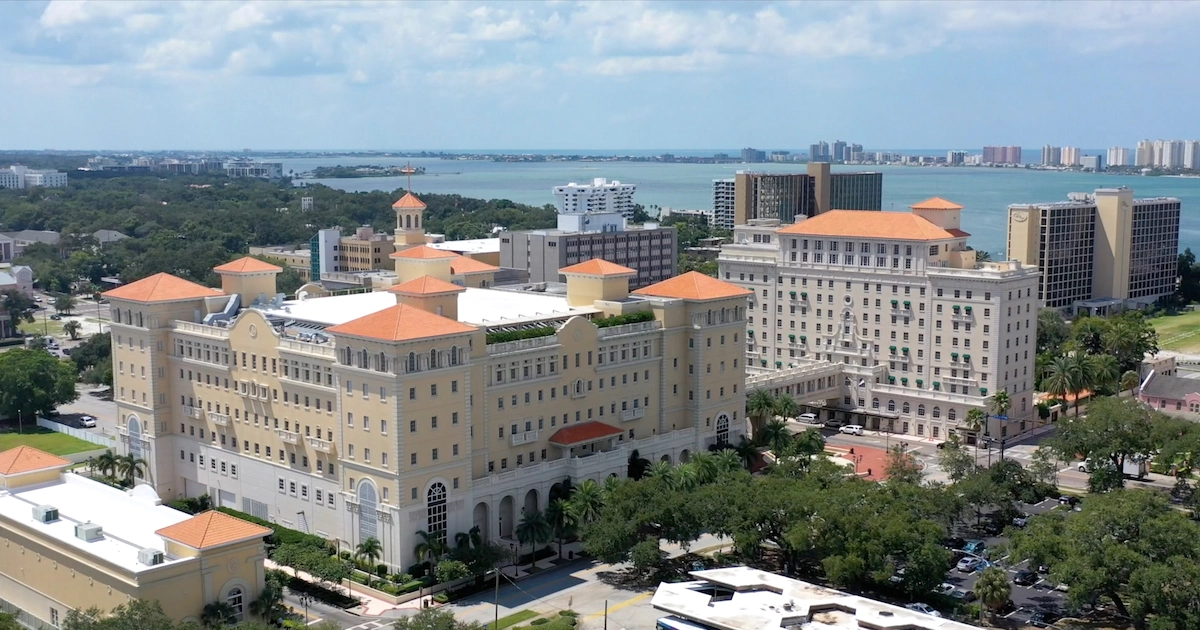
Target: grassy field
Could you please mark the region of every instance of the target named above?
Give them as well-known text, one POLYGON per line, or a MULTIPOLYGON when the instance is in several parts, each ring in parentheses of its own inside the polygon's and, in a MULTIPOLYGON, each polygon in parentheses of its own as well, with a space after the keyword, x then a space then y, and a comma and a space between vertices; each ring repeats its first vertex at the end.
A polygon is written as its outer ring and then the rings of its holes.
POLYGON ((1192 353, 1200 353, 1200 310, 1181 314, 1156 317, 1150 320, 1158 334, 1159 348, 1165 350, 1192 353))
POLYGON ((55 432, 35 425, 31 419, 24 427, 24 433, 19 433, 14 429, 0 433, 0 452, 22 445, 27 445, 57 455, 63 455, 100 449, 101 446, 64 434, 55 432))

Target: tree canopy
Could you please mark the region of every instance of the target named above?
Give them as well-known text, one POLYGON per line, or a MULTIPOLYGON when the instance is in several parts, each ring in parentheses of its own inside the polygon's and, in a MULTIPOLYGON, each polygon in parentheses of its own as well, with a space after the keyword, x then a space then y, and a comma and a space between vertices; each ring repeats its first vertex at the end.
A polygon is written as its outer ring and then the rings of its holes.
POLYGON ((14 418, 19 412, 23 414, 42 414, 52 411, 59 405, 76 400, 78 396, 75 387, 77 373, 74 363, 57 359, 43 349, 30 349, 16 348, 0 354, 0 374, 5 375, 0 380, 0 414, 14 418))

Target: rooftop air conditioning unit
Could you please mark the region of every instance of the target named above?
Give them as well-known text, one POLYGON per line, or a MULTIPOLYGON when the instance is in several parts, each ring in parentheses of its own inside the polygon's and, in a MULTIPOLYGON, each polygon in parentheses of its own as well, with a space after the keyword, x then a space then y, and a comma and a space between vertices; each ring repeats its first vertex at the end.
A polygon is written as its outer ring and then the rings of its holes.
POLYGON ((164 559, 163 552, 156 549, 148 548, 141 548, 138 553, 138 562, 148 566, 155 566, 163 563, 164 559))
POLYGON ((34 507, 32 511, 34 519, 44 524, 54 522, 59 520, 59 512, 57 508, 49 505, 39 505, 34 507))
POLYGON ((98 524, 88 522, 75 525, 75 536, 80 539, 87 542, 92 542, 103 538, 103 532, 102 527, 98 524))

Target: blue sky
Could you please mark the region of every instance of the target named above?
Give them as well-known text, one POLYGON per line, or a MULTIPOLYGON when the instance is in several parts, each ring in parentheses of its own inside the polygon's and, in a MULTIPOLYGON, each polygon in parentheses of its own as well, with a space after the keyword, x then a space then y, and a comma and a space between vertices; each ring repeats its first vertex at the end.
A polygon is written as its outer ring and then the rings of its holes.
POLYGON ((814 140, 844 138, 872 148, 977 148, 985 144, 1132 146, 1141 138, 1200 138, 1200 84, 1193 31, 1200 22, 1200 3, 969 2, 895 3, 622 2, 584 3, 284 2, 0 2, 0 148, 161 149, 478 149, 559 148, 598 149, 805 148, 814 140))

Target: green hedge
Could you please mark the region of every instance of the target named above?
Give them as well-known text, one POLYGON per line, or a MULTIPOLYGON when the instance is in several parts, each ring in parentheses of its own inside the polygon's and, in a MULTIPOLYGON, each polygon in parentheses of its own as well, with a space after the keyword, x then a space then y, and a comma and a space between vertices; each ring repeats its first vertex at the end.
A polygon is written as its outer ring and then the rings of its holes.
POLYGON ((556 334, 557 330, 553 325, 513 331, 507 331, 489 332, 486 336, 486 344, 502 343, 526 339, 544 337, 556 334))
POLYGON ((273 534, 267 537, 267 542, 270 547, 293 543, 311 547, 330 548, 330 543, 326 539, 266 521, 245 513, 225 507, 220 507, 216 510, 236 517, 272 529, 273 534))
POLYGON ((618 315, 591 320, 593 324, 600 328, 616 326, 627 324, 651 321, 655 319, 654 314, 648 310, 622 315, 618 315))

